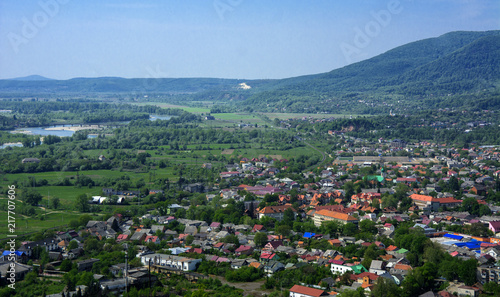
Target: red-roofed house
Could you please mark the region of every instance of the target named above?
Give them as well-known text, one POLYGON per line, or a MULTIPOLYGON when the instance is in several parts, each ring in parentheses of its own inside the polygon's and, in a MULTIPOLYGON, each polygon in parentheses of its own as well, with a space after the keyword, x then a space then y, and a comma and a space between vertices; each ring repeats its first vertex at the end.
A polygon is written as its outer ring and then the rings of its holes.
POLYGON ((329 296, 329 294, 322 290, 318 289, 311 288, 299 285, 294 285, 289 291, 289 296, 292 297, 312 297, 329 296))
POLYGON ((262 225, 255 224, 251 231, 251 232, 255 233, 256 232, 264 232, 265 230, 264 226, 262 225))
POLYGON ((161 243, 160 242, 160 238, 159 240, 158 236, 146 236, 145 240, 144 241, 145 243, 149 243, 151 242, 157 244, 161 243))
POLYGON ((220 228, 221 224, 222 223, 216 222, 212 222, 209 227, 213 229, 215 229, 220 228))
POLYGON ((203 254, 203 250, 200 248, 191 248, 187 251, 190 253, 192 253, 203 254))
POLYGON ((399 249, 397 246, 391 245, 385 249, 387 250, 385 251, 395 251, 399 249))
POLYGON ((275 253, 267 252, 262 252, 260 259, 266 261, 275 260, 279 260, 279 256, 275 253))
POLYGON ((240 245, 242 246, 238 247, 235 251, 235 253, 237 256, 244 255, 249 255, 253 253, 253 248, 250 246, 240 245))
POLYGON ((123 241, 128 239, 128 234, 119 234, 116 241, 118 242, 123 241))

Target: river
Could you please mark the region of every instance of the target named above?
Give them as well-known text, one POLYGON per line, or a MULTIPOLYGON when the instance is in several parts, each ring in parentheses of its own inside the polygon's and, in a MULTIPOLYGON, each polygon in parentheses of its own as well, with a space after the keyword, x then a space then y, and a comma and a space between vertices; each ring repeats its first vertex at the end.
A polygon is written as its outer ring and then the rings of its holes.
MULTIPOLYGON (((72 125, 56 125, 45 127, 35 127, 19 128, 9 132, 14 133, 22 133, 30 135, 38 135, 43 136, 52 135, 62 137, 68 137, 72 136, 75 132, 80 130, 99 129, 106 126, 111 123, 99 123, 101 124, 83 125, 76 124, 72 125)), ((169 120, 173 116, 157 115, 150 115, 150 121, 163 120, 169 120)), ((13 146, 22 147, 22 144, 18 143, 8 144, 0 145, 0 149, 3 149, 9 146, 13 146)), ((87 138, 95 138, 98 136, 95 134, 90 134, 87 138)), ((122 122, 120 124, 128 125, 128 122, 122 122)))

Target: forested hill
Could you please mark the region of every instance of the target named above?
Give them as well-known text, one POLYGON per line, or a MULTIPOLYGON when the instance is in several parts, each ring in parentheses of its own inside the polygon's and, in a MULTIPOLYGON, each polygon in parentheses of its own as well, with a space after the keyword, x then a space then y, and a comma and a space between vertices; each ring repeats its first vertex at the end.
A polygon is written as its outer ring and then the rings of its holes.
POLYGON ((292 104, 307 95, 309 103, 330 96, 339 96, 363 93, 372 95, 397 94, 405 96, 412 95, 460 94, 468 92, 494 88, 500 82, 500 31, 487 31, 485 32, 451 32, 436 38, 427 39, 407 44, 396 48, 377 56, 312 78, 304 82, 253 95, 250 99, 251 104, 258 104, 262 99, 268 104, 287 101, 292 104))
POLYGON ((494 93, 497 98, 500 84, 500 30, 480 32, 451 32, 438 37, 417 41, 395 48, 375 57, 326 73, 276 80, 248 80, 205 78, 152 78, 130 79, 108 77, 102 78, 80 78, 68 80, 25 81, 13 80, 0 80, 0 94, 45 93, 129 93, 134 94, 153 93, 190 94, 185 100, 232 102, 233 107, 238 109, 299 112, 310 112, 337 111, 364 113, 384 113, 394 109, 402 112, 413 105, 422 108, 440 108, 445 101, 436 98, 447 96, 459 96, 464 103, 464 95, 476 95, 480 92, 494 93), (394 106, 404 101, 404 107, 394 106))
POLYGON ((245 81, 234 79, 202 78, 139 78, 129 79, 117 77, 101 77, 97 78, 77 78, 66 80, 51 80, 37 81, 13 80, 0 80, 0 93, 18 93, 22 92, 29 93, 146 93, 150 92, 157 93, 190 93, 199 92, 207 90, 222 90, 239 87, 237 85, 245 81))

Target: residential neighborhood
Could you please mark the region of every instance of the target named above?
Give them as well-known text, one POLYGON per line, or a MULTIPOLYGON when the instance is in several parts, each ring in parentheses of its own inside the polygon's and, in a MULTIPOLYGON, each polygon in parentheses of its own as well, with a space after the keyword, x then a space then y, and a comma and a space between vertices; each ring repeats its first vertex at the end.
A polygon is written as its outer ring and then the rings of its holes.
MULTIPOLYGON (((286 170, 287 161, 264 158, 243 159, 230 167, 233 171, 220 173, 220 178, 229 187, 217 189, 191 186, 187 191, 203 198, 194 204, 187 199, 166 205, 166 209, 152 209, 140 216, 130 216, 124 213, 109 215, 102 221, 86 220, 74 229, 55 230, 52 237, 22 242, 16 250, 17 278, 22 280, 29 271, 38 270, 47 275, 61 275, 70 271, 63 271, 63 266, 74 265, 77 272, 91 272, 102 289, 120 294, 133 287, 144 288, 159 280, 162 276, 175 274, 196 282, 219 276, 229 281, 234 279, 247 282, 265 278, 261 286, 262 293, 278 289, 287 289, 290 296, 342 296, 357 292, 366 296, 378 294, 377 287, 384 285, 395 292, 402 289, 409 290, 420 296, 478 296, 486 291, 483 286, 500 285, 500 266, 496 266, 500 256, 499 182, 498 178, 500 151, 493 147, 450 148, 428 143, 408 144, 403 147, 390 147, 381 154, 418 151, 420 157, 361 157, 359 153, 378 153, 380 149, 364 147, 359 150, 355 142, 344 147, 337 154, 356 153, 351 157, 340 157, 327 166, 302 173, 306 179, 293 180, 293 174, 277 173, 286 170), (107 246, 117 251, 127 251, 128 255, 106 263, 114 265, 106 270, 101 264, 105 258, 91 258, 107 246), (436 281, 419 282, 418 276, 425 272, 435 275, 436 281), (206 215, 210 205, 218 205, 214 212, 206 215), (418 283, 418 287, 409 287, 409 278, 418 283)), ((131 196, 140 194, 133 191, 120 193, 110 188, 102 188, 103 197, 120 194, 131 196)), ((163 190, 151 189, 148 195, 163 195, 163 190)), ((8 274, 2 267, 2 282, 6 285, 8 274)), ((6 250, 3 254, 4 262, 10 253, 6 250)), ((89 203, 103 203, 95 199, 89 203)))

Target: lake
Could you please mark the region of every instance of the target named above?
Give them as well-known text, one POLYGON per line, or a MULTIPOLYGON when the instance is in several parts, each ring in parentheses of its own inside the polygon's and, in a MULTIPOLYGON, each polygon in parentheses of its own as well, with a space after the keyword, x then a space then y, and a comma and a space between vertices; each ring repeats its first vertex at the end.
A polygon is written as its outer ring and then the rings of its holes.
MULTIPOLYGON (((81 125, 76 124, 74 125, 58 125, 46 127, 40 127, 18 128, 10 133, 24 133, 30 135, 40 135, 42 136, 53 135, 61 137, 68 137, 72 136, 75 132, 81 125), (22 132, 15 132, 17 131, 24 131, 22 132)), ((169 120, 173 116, 157 115, 150 115, 150 121, 163 120, 169 120)), ((101 124, 83 125, 86 126, 104 126, 110 123, 103 123, 101 124)), ((89 135, 89 138, 95 138, 98 136, 94 135, 89 135)), ((128 122, 123 122, 123 124, 128 124, 128 122)))
POLYGON ((6 143, 2 145, 0 145, 0 149, 4 149, 8 147, 21 147, 23 146, 22 143, 6 143))

